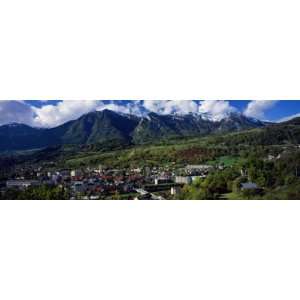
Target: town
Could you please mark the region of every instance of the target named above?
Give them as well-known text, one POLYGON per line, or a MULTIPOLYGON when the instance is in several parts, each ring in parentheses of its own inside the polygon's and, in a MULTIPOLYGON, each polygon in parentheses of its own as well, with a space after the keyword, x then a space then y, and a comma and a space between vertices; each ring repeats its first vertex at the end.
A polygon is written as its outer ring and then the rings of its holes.
POLYGON ((0 183, 0 189, 1 193, 5 193, 8 189, 21 190, 25 190, 30 187, 32 188, 42 186, 57 187, 68 192, 70 200, 82 199, 87 200, 115 199, 155 200, 175 199, 183 186, 187 184, 190 184, 199 178, 205 178, 209 173, 217 168, 222 169, 222 165, 216 166, 202 164, 198 165, 187 165, 181 169, 171 165, 163 167, 149 167, 126 169, 111 169, 103 164, 93 168, 90 167, 75 169, 48 170, 42 166, 29 168, 28 166, 17 169, 13 178, 0 183))
POLYGON ((84 200, 157 200, 194 199, 225 200, 248 199, 268 199, 274 196, 274 188, 279 198, 298 198, 298 186, 300 175, 300 145, 296 144, 270 146, 263 148, 255 147, 236 155, 234 149, 227 155, 212 156, 210 152, 200 151, 187 151, 190 156, 195 154, 203 159, 193 158, 194 163, 183 160, 164 160, 157 157, 157 162, 143 160, 139 157, 140 163, 135 159, 122 164, 113 162, 113 158, 102 156, 102 161, 83 163, 77 160, 77 165, 70 166, 62 160, 42 160, 35 162, 23 160, 19 163, 11 164, 11 168, 3 169, 0 181, 0 199, 15 199, 84 200))

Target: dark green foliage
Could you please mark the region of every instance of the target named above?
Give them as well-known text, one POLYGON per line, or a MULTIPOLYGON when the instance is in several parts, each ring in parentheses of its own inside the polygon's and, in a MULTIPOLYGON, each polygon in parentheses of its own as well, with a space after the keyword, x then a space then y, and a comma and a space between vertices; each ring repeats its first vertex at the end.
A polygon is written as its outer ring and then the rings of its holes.
POLYGON ((44 185, 45 186, 37 187, 30 187, 25 190, 9 189, 3 194, 0 194, 0 199, 9 200, 28 200, 26 199, 35 200, 60 200, 69 199, 70 197, 68 191, 63 188, 57 187, 52 187, 44 185))

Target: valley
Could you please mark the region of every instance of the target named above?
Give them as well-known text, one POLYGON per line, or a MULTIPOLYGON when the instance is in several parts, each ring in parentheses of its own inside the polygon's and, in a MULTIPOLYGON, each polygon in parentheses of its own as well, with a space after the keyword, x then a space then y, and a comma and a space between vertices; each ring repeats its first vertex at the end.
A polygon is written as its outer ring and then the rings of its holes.
MULTIPOLYGON (((56 144, 31 150, 3 151, 0 158, 0 187, 2 199, 87 199, 91 200, 102 199, 206 199, 210 200, 227 199, 300 199, 300 119, 297 118, 287 122, 272 124, 255 123, 252 127, 233 122, 234 127, 220 130, 220 123, 214 124, 209 120, 211 128, 207 133, 186 132, 182 123, 176 135, 169 130, 176 125, 161 126, 156 119, 154 131, 152 124, 149 130, 143 131, 142 137, 137 143, 137 135, 132 135, 137 127, 127 125, 120 135, 113 135, 118 131, 111 129, 112 119, 108 122, 110 126, 99 123, 101 133, 91 130, 99 120, 92 119, 91 123, 80 121, 68 134, 73 143, 56 144), (89 133, 84 140, 80 133, 82 125, 89 133), (84 142, 91 139, 97 135, 96 143, 84 142), (76 139, 72 133, 74 129, 76 133, 76 139)), ((130 117, 132 124, 147 122, 130 117)), ((120 115, 113 113, 114 118, 120 115)))

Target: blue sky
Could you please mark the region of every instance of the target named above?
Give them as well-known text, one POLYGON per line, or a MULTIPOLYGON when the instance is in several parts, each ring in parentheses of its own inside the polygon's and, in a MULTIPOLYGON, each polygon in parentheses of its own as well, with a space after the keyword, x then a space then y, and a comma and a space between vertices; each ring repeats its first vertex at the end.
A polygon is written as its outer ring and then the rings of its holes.
POLYGON ((263 120, 275 122, 283 121, 296 116, 300 116, 300 100, 291 101, 281 100, 264 100, 260 101, 250 100, 237 100, 233 101, 219 100, 214 101, 206 100, 179 101, 163 100, 132 101, 128 100, 80 100, 76 101, 60 100, 26 100, 22 101, 0 101, 0 125, 14 122, 26 124, 37 127, 54 127, 78 118, 82 115, 95 110, 111 109, 119 112, 143 115, 151 112, 155 112, 159 114, 177 114, 198 113, 203 113, 214 120, 219 120, 225 117, 232 112, 240 112, 247 116, 263 120))

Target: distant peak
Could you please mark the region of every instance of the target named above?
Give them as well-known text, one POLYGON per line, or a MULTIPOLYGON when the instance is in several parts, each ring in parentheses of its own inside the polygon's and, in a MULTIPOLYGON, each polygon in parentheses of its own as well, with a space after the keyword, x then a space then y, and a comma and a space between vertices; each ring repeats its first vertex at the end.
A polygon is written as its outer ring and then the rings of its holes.
POLYGON ((10 123, 2 125, 2 126, 11 127, 30 127, 28 125, 21 123, 14 122, 10 123))

